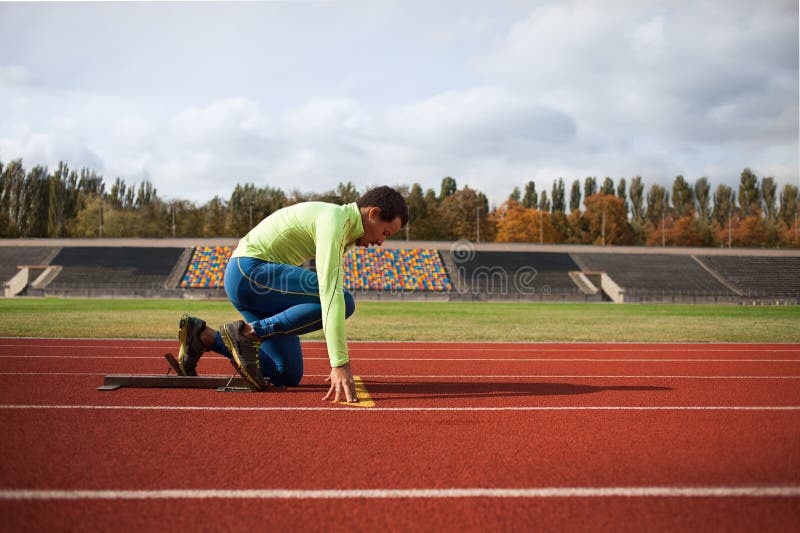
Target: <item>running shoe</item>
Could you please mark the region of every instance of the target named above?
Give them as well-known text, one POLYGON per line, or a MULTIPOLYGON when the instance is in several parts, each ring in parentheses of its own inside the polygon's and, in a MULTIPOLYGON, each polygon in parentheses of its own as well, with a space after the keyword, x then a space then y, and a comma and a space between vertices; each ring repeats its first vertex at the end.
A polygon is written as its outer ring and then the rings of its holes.
POLYGON ((187 376, 197 376, 196 367, 203 354, 207 350, 200 339, 200 334, 206 328, 206 323, 201 319, 187 315, 183 315, 180 321, 178 337, 180 345, 178 357, 178 367, 176 370, 180 375, 187 376))
POLYGON ((245 326, 245 321, 240 320, 220 326, 220 331, 223 341, 233 356, 231 363, 237 371, 246 381, 253 391, 263 391, 267 389, 268 383, 261 372, 257 349, 261 342, 247 337, 241 332, 245 326))

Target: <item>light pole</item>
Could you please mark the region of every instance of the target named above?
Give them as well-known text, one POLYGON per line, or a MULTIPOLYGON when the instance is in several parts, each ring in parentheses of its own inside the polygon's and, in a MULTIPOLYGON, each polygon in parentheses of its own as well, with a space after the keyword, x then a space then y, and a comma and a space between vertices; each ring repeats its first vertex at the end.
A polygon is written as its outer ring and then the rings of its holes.
POLYGON ((544 244, 543 243, 543 216, 544 212, 543 209, 540 209, 540 245, 544 244))
POLYGON ((476 206, 476 243, 480 243, 480 214, 479 216, 480 210, 480 206, 476 206))
POLYGON ((729 214, 728 235, 728 241, 729 249, 731 248, 732 242, 732 209, 729 209, 729 214))
POLYGON ((601 223, 602 229, 602 245, 605 246, 606 242, 605 234, 606 217, 606 213, 605 208, 602 212, 602 225, 601 223))

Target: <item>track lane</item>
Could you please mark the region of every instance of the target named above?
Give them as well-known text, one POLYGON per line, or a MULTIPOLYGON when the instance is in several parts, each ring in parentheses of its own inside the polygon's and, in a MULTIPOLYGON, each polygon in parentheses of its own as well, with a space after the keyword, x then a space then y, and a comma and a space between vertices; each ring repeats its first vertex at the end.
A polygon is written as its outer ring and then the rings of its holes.
MULTIPOLYGON (((0 463, 0 478, 18 488, 267 488, 374 488, 677 486, 800 484, 800 411, 470 411, 442 412, 375 411, 332 407, 332 411, 160 411, 20 410, 0 409, 0 426, 7 428, 6 452, 0 463), (200 450, 189 457, 177 457, 169 451, 188 442, 200 450), (336 438, 343 426, 355 439, 336 438), (285 461, 274 462, 277 449, 285 461)), ((41 522, 83 523, 98 529, 117 529, 120 517, 141 529, 196 529, 200 523, 213 529, 277 526, 295 528, 340 523, 343 512, 358 528, 486 530, 487 525, 515 529, 588 529, 640 530, 647 528, 706 529, 711 523, 723 529, 790 529, 800 518, 798 498, 574 498, 539 500, 470 498, 451 500, 242 501, 146 502, 0 502, 0 512, 26 529, 41 522)), ((797 345, 771 345, 769 354, 747 345, 742 351, 646 353, 647 358, 761 358, 753 363, 684 361, 498 362, 459 361, 397 362, 398 350, 384 350, 370 360, 353 359, 378 405, 529 405, 533 406, 652 405, 667 398, 693 405, 703 401, 799 404, 796 380, 703 380, 639 378, 497 378, 490 381, 461 378, 369 378, 369 371, 386 375, 399 373, 442 374, 485 368, 499 373, 545 372, 698 371, 798 373, 795 361, 769 362, 762 359, 800 357, 797 345)), ((322 344, 307 350, 307 385, 293 392, 268 394, 222 394, 209 391, 153 390, 94 391, 100 376, 0 376, 1 402, 113 404, 118 405, 205 405, 212 406, 323 405, 325 359, 322 344)), ((148 359, 28 359, 22 366, 36 371, 105 369, 118 364, 123 373, 137 373, 147 365, 165 369, 161 353, 175 349, 172 342, 143 344, 148 359)), ((591 357, 628 359, 636 354, 609 351, 603 344, 591 357)), ((220 357, 202 368, 228 370, 229 364, 220 357)), ((454 358, 435 343, 432 359, 454 358)), ((0 358, 0 371, 6 371, 20 358, 0 358)), ((584 352, 562 350, 556 353, 571 358, 584 352)), ((508 351, 508 360, 524 352, 508 351)), ((97 353, 108 353, 100 342, 97 353)), ((88 353, 80 346, 74 354, 88 353)))
MULTIPOLYGON (((662 358, 701 359, 705 358, 728 359, 763 358, 800 360, 800 347, 796 344, 659 344, 593 343, 581 344, 537 343, 499 343, 351 342, 348 348, 354 357, 386 358, 385 359, 418 357, 460 359, 480 358, 490 353, 492 359, 511 359, 527 357, 572 358, 662 358)), ((100 355, 105 357, 130 356, 147 356, 160 357, 167 351, 177 351, 177 341, 64 339, 26 339, 0 338, 0 356, 13 355, 51 355, 55 353, 64 356, 100 355)), ((310 341, 302 343, 304 352, 308 357, 326 357, 326 349, 324 342, 310 341)))
MULTIPOLYGON (((524 380, 491 379, 451 380, 446 378, 420 379, 364 378, 363 382, 378 407, 438 407, 605 406, 800 406, 800 388, 795 380, 689 380, 683 379, 551 378, 524 380)), ((24 375, 0 374, 0 404, 122 405, 213 406, 326 406, 320 400, 328 388, 322 377, 307 378, 299 388, 261 394, 245 393, 219 393, 213 390, 161 389, 121 389, 109 392, 96 391, 103 378, 98 375, 24 375)))
POLYGON ((689 417, 675 411, 533 412, 383 412, 351 411, 332 418, 328 412, 78 411, 0 411, 0 421, 8 430, 0 470, 3 489, 269 489, 329 489, 503 487, 707 486, 800 485, 800 412, 698 412, 689 417))
MULTIPOLYGON (((647 361, 617 361, 599 360, 595 361, 553 360, 512 361, 506 360, 489 361, 405 360, 366 360, 353 355, 351 360, 354 371, 363 376, 378 375, 382 376, 403 375, 454 375, 458 376, 507 375, 678 375, 702 375, 717 376, 734 375, 757 376, 800 376, 800 361, 711 361, 683 360, 666 362, 658 359, 647 361)), ((41 357, 19 356, 0 358, 0 372, 46 373, 61 372, 143 373, 160 374, 167 372, 168 366, 162 355, 126 358, 95 356, 76 358, 53 356, 41 357)), ((225 375, 231 373, 232 369, 227 359, 217 354, 209 353, 202 358, 198 367, 199 374, 225 375)), ((307 374, 325 374, 330 371, 327 358, 304 357, 304 364, 307 374)))
POLYGON ((11 530, 72 531, 74 524, 82 524, 88 529, 103 531, 120 531, 124 516, 124 528, 133 531, 163 531, 166 525, 173 531, 195 531, 202 529, 217 531, 272 530, 332 531, 449 531, 482 532, 489 530, 516 530, 596 532, 601 531, 702 531, 712 528, 722 531, 790 531, 796 524, 799 517, 795 499, 705 498, 639 498, 515 500, 468 498, 451 500, 337 500, 305 501, 211 500, 159 501, 81 502, 0 502, 0 514, 7 517, 5 523, 11 530))

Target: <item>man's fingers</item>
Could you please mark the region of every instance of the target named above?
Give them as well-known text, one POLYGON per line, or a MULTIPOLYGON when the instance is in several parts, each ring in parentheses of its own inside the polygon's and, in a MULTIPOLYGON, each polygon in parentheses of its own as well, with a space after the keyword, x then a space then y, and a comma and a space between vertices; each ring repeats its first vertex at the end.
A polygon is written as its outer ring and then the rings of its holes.
POLYGON ((339 402, 341 397, 341 383, 337 383, 336 386, 335 397, 334 402, 339 402))
POLYGON ((322 400, 328 400, 333 392, 334 390, 334 386, 332 385, 325 396, 324 396, 322 400))
POLYGON ((358 400, 356 392, 356 387, 355 382, 350 382, 352 383, 348 383, 347 389, 348 395, 348 402, 357 402, 358 400))

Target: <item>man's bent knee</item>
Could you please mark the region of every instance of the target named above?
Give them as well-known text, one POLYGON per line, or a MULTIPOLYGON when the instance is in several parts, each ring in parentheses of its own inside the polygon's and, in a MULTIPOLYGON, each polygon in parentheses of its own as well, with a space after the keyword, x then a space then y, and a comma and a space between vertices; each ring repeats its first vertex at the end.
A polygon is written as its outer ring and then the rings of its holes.
POLYGON ((286 376, 286 387, 298 387, 302 379, 303 375, 302 373, 288 373, 286 376))
POLYGON ((347 318, 353 314, 355 310, 355 301, 351 293, 344 291, 345 307, 345 317, 347 318))

